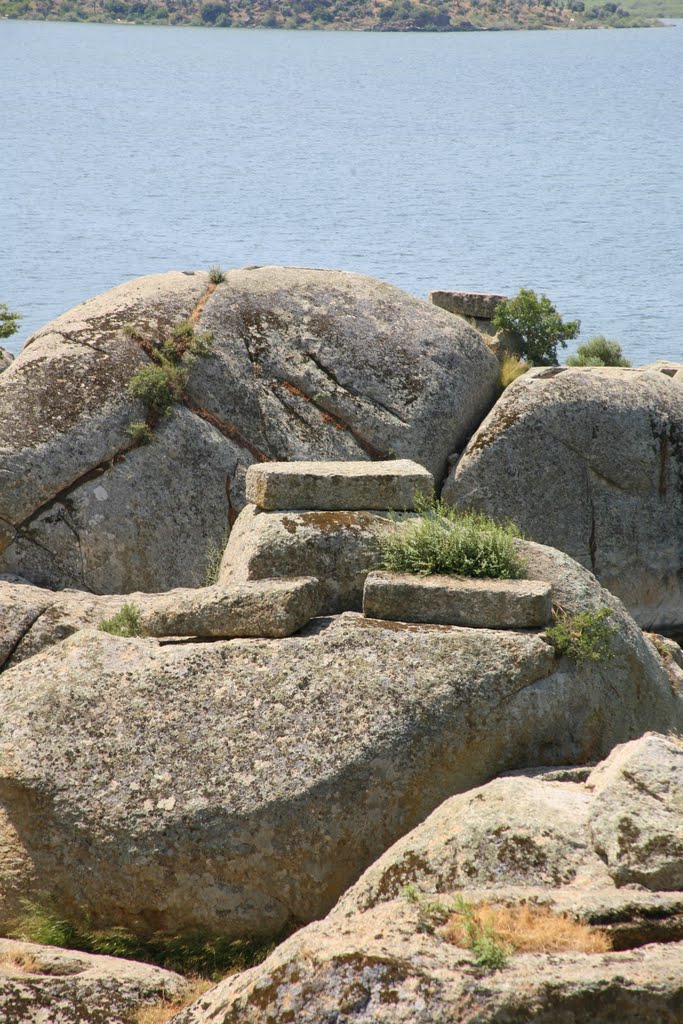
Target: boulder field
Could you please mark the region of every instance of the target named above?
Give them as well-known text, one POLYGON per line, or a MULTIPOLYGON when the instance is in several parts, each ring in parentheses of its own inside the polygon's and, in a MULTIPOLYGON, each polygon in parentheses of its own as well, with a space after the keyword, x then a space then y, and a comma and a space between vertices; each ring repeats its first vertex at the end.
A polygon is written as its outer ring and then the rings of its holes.
MULTIPOLYGON (((351 887, 326 919, 307 926, 285 942, 262 964, 224 981, 172 1019, 173 1024, 257 1024, 265 1020, 314 1024, 332 1019, 339 1024, 553 1024, 678 1023, 683 1017, 683 745, 650 733, 639 740, 622 745, 594 770, 539 772, 500 779, 449 800, 389 850, 351 887), (464 940, 456 944, 448 924, 484 902, 490 907, 526 909, 498 968, 487 967, 464 940), (591 929, 559 934, 566 920, 591 929)), ((495 911, 486 911, 495 927, 495 911)))
POLYGON ((451 451, 464 445, 497 398, 498 364, 477 331, 457 317, 372 278, 346 272, 268 267, 229 271, 218 285, 205 273, 172 273, 140 278, 81 304, 38 331, 0 378, 0 573, 18 573, 41 586, 78 588, 107 593, 201 585, 212 548, 222 548, 233 520, 244 504, 244 479, 248 465, 271 460, 381 460, 395 457, 414 459, 441 480, 451 451), (154 442, 143 445, 129 433, 130 423, 145 420, 146 405, 127 391, 131 378, 144 367, 178 324, 189 321, 198 334, 213 333, 213 351, 195 362, 180 401, 154 425, 154 442))

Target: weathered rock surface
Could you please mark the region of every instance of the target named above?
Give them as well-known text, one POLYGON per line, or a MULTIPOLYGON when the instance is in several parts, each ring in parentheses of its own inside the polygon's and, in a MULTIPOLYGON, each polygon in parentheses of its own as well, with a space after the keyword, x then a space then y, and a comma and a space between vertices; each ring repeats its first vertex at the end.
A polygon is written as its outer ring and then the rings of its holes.
POLYGON ((496 307, 507 300, 507 296, 501 294, 438 290, 429 292, 429 301, 434 304, 452 313, 465 317, 471 317, 489 320, 493 317, 496 307))
POLYGON ((188 981, 175 973, 144 963, 0 938, 0 1019, 7 1024, 129 1024, 140 1007, 162 999, 175 1001, 190 989, 188 981))
POLYGON ((126 604, 133 605, 139 614, 141 633, 155 637, 284 637, 296 632, 320 612, 321 594, 317 579, 309 577, 292 577, 285 580, 268 579, 262 582, 238 582, 195 589, 176 589, 163 594, 137 593, 125 596, 96 596, 77 591, 52 592, 28 584, 0 580, 0 669, 23 660, 89 626, 96 626, 120 612, 126 604))
POLYGON ((502 630, 515 629, 538 629, 548 625, 552 617, 552 591, 549 584, 533 580, 474 579, 434 575, 425 577, 376 571, 369 574, 364 585, 363 612, 368 617, 409 622, 435 623, 502 630))
POLYGON ((201 583, 212 547, 223 547, 226 533, 244 501, 244 477, 249 464, 274 460, 411 458, 441 477, 451 450, 461 447, 496 398, 497 365, 478 334, 462 321, 376 280, 348 273, 271 267, 231 271, 221 285, 212 285, 207 274, 169 273, 132 281, 76 307, 35 334, 0 380, 0 572, 13 572, 50 587, 81 587, 97 592, 159 591, 201 583), (198 331, 214 332, 214 352, 194 365, 183 401, 157 423, 153 444, 137 445, 128 433, 130 422, 144 419, 146 408, 126 390, 131 377, 151 360, 145 349, 163 340, 174 325, 190 318, 198 331), (131 323, 137 337, 122 330, 131 323))
POLYGON ((527 372, 509 387, 472 439, 443 489, 443 498, 457 505, 475 508, 516 521, 527 536, 566 551, 584 565, 591 567, 604 586, 622 599, 641 626, 673 629, 683 622, 683 390, 664 372, 609 368, 573 369, 556 367, 527 372))
POLYGON ((246 499, 262 510, 308 510, 321 511, 376 510, 414 510, 419 496, 429 500, 434 494, 434 477, 421 466, 409 460, 392 460, 381 462, 306 462, 261 464, 250 466, 246 476, 246 499))
POLYGON ((360 611, 362 607, 363 588, 367 573, 381 563, 378 536, 392 527, 387 514, 375 511, 345 511, 263 512, 252 505, 247 505, 236 520, 222 559, 218 581, 225 584, 276 577, 290 577, 304 570, 320 580, 322 614, 336 614, 347 610, 360 611))
POLYGON ((7 350, 0 346, 0 372, 8 368, 14 358, 12 354, 7 350))
MULTIPOLYGON (((681 701, 655 649, 616 602, 612 661, 578 666, 555 654, 538 634, 382 622, 351 614, 314 622, 300 634, 283 640, 231 640, 202 644, 120 639, 85 630, 5 671, 0 680, 0 886, 6 914, 39 885, 68 916, 89 912, 96 922, 175 932, 198 927, 230 934, 275 933, 288 922, 304 922, 325 913, 360 872, 450 795, 481 784, 500 771, 541 763, 573 764, 603 756, 617 743, 653 728, 663 730, 681 724, 681 701)), ((601 604, 603 593, 590 573, 560 553, 532 544, 524 545, 531 578, 547 578, 570 610, 601 604)))
POLYGON ((604 859, 608 871, 618 886, 637 884, 653 890, 683 890, 683 738, 678 743, 649 734, 641 740, 618 747, 601 766, 592 773, 586 785, 595 793, 588 825, 594 849, 604 859))
POLYGON ((329 1020, 339 1024, 491 1024, 659 1024, 678 1024, 683 1016, 683 943, 651 945, 633 951, 602 954, 514 954, 506 969, 489 974, 476 966, 473 954, 448 943, 437 932, 425 929, 418 908, 405 900, 394 900, 344 920, 334 915, 308 926, 281 945, 263 964, 225 980, 171 1020, 173 1024, 283 1024, 318 1024, 329 1020))
MULTIPOLYGON (((645 802, 640 823, 649 836, 662 831, 660 801, 682 829, 683 811, 679 790, 683 748, 665 736, 650 734, 615 749, 606 761, 594 769, 517 773, 446 801, 428 819, 388 850, 342 898, 325 920, 311 924, 283 943, 263 964, 225 981, 173 1018, 173 1024, 247 1024, 263 1020, 317 1024, 329 1018, 338 1022, 462 1024, 584 1024, 677 1024, 683 1015, 683 894, 617 887, 601 847, 612 848, 624 831, 616 807, 624 807, 640 785, 645 802), (473 953, 450 944, 438 924, 446 920, 454 891, 472 903, 536 905, 600 928, 614 945, 614 953, 510 953, 505 968, 491 972, 477 966, 473 953), (586 782, 557 781, 557 777, 582 777, 586 782), (596 821, 602 837, 596 846, 596 821)), ((649 872, 652 842, 632 850, 632 862, 649 872)))

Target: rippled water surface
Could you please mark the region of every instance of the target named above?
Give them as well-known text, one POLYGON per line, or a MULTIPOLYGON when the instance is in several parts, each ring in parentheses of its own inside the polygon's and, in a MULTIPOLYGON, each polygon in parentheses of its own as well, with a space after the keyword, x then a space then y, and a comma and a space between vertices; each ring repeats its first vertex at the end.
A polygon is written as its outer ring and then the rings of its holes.
POLYGON ((634 362, 683 357, 683 136, 681 124, 683 25, 659 30, 412 35, 384 35, 112 26, 0 21, 0 171, 3 235, 0 251, 0 299, 26 315, 16 343, 51 317, 89 296, 132 277, 165 269, 276 263, 345 268, 375 275, 422 296, 434 287, 514 292, 523 285, 546 291, 566 317, 581 317, 584 337, 599 332, 619 339, 634 362))

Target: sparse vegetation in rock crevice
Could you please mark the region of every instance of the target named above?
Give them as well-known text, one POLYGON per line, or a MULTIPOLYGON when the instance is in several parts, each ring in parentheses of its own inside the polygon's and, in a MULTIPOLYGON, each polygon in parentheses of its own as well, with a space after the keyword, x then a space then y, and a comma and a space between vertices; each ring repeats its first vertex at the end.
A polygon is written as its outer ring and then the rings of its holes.
POLYGON ((285 936, 278 936, 271 940, 257 939, 236 939, 192 933, 171 936, 159 933, 146 937, 140 937, 119 926, 106 929, 76 925, 56 913, 47 900, 43 903, 28 901, 24 902, 24 911, 9 930, 10 937, 24 941, 102 955, 118 957, 153 964, 186 976, 216 981, 229 973, 246 969, 264 960, 285 936))
POLYGON ((504 390, 518 378, 529 370, 532 364, 510 353, 506 353, 501 361, 500 372, 500 381, 501 389, 504 390))
POLYGON ((126 602, 119 612, 110 618, 102 620, 99 624, 98 629, 109 634, 121 637, 138 637, 143 635, 140 619, 140 612, 136 605, 126 602))
POLYGON ((618 633, 618 627, 608 620, 614 610, 606 605, 574 614, 562 609, 555 610, 555 625, 546 630, 545 636, 551 643, 559 656, 564 655, 580 663, 587 661, 600 662, 611 658, 610 639, 618 633))
POLYGON ((152 364, 142 367, 129 381, 128 390, 132 397, 139 399, 146 405, 148 414, 146 421, 136 421, 129 426, 129 433, 137 444, 147 444, 153 439, 153 429, 160 417, 169 413, 174 403, 181 400, 188 382, 191 368, 196 359, 210 355, 213 345, 213 334, 209 332, 197 333, 191 320, 185 320, 178 324, 160 344, 154 344, 141 337, 133 325, 126 325, 124 330, 127 335, 144 344, 145 350, 153 360, 152 364))
POLYGON ((420 929, 434 933, 452 944, 473 951, 477 966, 489 971, 500 970, 506 967, 512 954, 516 952, 559 953, 565 952, 604 953, 611 949, 610 939, 604 932, 546 908, 524 904, 510 907, 487 902, 473 903, 457 893, 451 900, 435 899, 419 892, 413 884, 404 887, 402 895, 418 908, 420 929))
POLYGON ((514 539, 520 536, 518 528, 512 522, 500 522, 482 513, 470 511, 462 512, 439 500, 431 501, 420 497, 417 502, 418 517, 400 525, 393 523, 391 528, 381 533, 378 538, 382 568, 392 572, 422 575, 441 574, 480 578, 519 579, 525 576, 525 563, 514 547, 514 539))

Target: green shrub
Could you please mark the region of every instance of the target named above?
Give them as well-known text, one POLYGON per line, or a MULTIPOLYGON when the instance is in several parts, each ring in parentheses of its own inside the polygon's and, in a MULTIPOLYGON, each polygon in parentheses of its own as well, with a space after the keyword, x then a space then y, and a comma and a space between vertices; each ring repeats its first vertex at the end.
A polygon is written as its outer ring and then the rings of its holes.
POLYGON ((143 635, 140 620, 140 611, 134 604, 125 603, 121 610, 109 619, 103 620, 99 623, 98 629, 113 635, 123 637, 135 637, 143 635))
POLYGON ((67 948, 94 954, 121 957, 154 964, 187 975, 196 975, 218 980, 231 970, 243 970, 260 962, 271 952, 275 945, 273 941, 242 939, 238 940, 192 933, 170 936, 156 934, 143 939, 124 928, 94 929, 84 926, 75 926, 45 906, 36 902, 25 901, 23 913, 10 929, 11 936, 24 941, 67 948))
POLYGON ((217 285, 225 281, 225 274, 219 265, 212 265, 209 269, 209 278, 211 283, 217 285))
POLYGON ((144 421, 133 421, 128 428, 128 432, 134 443, 142 445, 151 443, 154 438, 154 433, 150 426, 144 421))
POLYGON ((531 368, 531 363, 521 360, 514 355, 508 353, 503 356, 500 367, 500 385, 504 391, 512 382, 531 368))
POLYGON ((630 367, 632 363, 623 356, 620 344, 601 335, 597 335, 578 347, 576 354, 566 358, 566 365, 575 367, 590 366, 630 367))
POLYGON ((475 954, 477 965, 487 970, 500 970, 506 966, 510 955, 513 950, 496 931, 492 921, 477 914, 475 906, 467 901, 461 896, 456 896, 453 912, 464 935, 467 947, 475 954))
POLYGON ((213 333, 209 331, 196 335, 193 324, 189 321, 183 321, 174 328, 169 336, 161 345, 159 353, 162 360, 167 360, 176 365, 184 364, 191 365, 195 358, 208 356, 213 349, 213 333))
POLYGON ((17 332, 19 322, 21 319, 21 314, 10 311, 6 304, 0 302, 0 338, 4 339, 10 337, 17 332))
POLYGON ((509 579, 522 578, 525 574, 524 562, 515 550, 513 540, 521 534, 511 522, 499 522, 484 514, 476 512, 461 512, 440 501, 431 502, 419 501, 418 506, 418 517, 380 535, 379 542, 382 568, 389 571, 422 575, 439 574, 509 579))
POLYGON ((546 630, 545 635, 550 641, 559 655, 565 655, 579 662, 590 661, 597 662, 611 658, 610 638, 618 633, 618 628, 615 624, 607 622, 613 610, 605 605, 595 609, 573 614, 561 610, 556 616, 556 622, 554 626, 546 630))
POLYGON ((146 366, 137 372, 128 383, 128 391, 134 397, 140 399, 145 403, 151 414, 155 417, 168 413, 173 403, 181 398, 188 381, 189 373, 187 369, 176 365, 166 360, 161 362, 146 366))
POLYGON ((580 321, 563 322, 555 307, 545 295, 537 296, 533 290, 521 288, 516 296, 498 305, 492 318, 492 324, 498 330, 507 330, 516 333, 522 339, 522 356, 527 359, 534 365, 557 365, 557 344, 566 347, 566 342, 577 336, 580 328, 580 321))

